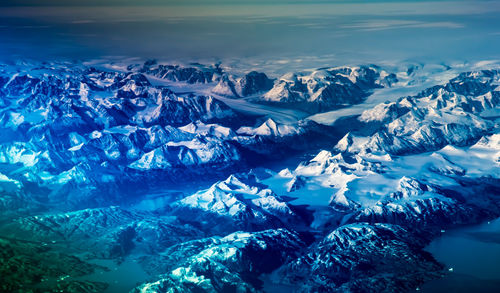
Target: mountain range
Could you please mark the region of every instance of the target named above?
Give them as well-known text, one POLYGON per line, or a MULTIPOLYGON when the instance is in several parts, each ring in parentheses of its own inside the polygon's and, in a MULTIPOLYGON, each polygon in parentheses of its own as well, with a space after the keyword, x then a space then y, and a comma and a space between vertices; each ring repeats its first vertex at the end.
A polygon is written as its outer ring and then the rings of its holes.
POLYGON ((326 68, 274 77, 255 71, 240 75, 219 64, 168 65, 149 60, 143 64, 110 65, 79 63, 21 63, 0 65, 0 246, 0 275, 6 276, 0 291, 21 292, 27 287, 34 292, 113 292, 113 284, 94 275, 124 268, 132 261, 147 277, 137 279, 129 292, 398 292, 415 290, 428 281, 445 276, 448 270, 423 248, 446 229, 500 217, 500 136, 499 131, 500 71, 491 69, 466 72, 413 94, 377 104, 358 115, 347 115, 328 125, 315 122, 309 116, 364 104, 376 92, 407 85, 408 71, 403 74, 374 65, 326 68))

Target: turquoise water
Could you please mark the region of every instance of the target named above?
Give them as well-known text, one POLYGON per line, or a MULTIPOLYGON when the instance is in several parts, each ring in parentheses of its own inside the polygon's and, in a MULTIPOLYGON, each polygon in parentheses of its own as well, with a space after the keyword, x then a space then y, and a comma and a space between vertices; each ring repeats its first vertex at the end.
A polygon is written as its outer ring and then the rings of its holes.
POLYGON ((465 227, 444 232, 442 237, 436 239, 425 249, 433 254, 436 259, 447 266, 448 270, 448 274, 442 279, 429 282, 420 289, 424 292, 500 292, 500 218, 496 220, 478 225, 465 227))
POLYGON ((112 260, 94 260, 89 262, 106 267, 110 270, 106 271, 100 270, 91 275, 87 275, 79 278, 78 279, 89 281, 102 282, 109 284, 107 288, 103 293, 129 292, 133 288, 148 280, 150 275, 147 275, 141 267, 135 260, 128 259, 118 265, 112 260))

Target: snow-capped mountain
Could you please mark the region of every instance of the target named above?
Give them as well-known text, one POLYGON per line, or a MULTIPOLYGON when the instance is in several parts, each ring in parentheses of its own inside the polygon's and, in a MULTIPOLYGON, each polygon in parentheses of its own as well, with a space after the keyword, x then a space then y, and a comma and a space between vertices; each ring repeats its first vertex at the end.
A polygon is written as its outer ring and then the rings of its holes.
MULTIPOLYGON (((0 128, 3 134, 0 140, 0 163, 10 165, 22 165, 27 171, 23 174, 4 174, 16 184, 35 184, 51 189, 49 199, 73 205, 89 200, 100 200, 92 195, 97 190, 119 188, 128 184, 144 183, 139 188, 155 185, 160 179, 166 185, 197 178, 201 175, 204 180, 215 179, 226 176, 247 164, 245 153, 259 154, 262 158, 272 154, 264 145, 270 145, 268 149, 277 148, 294 138, 317 127, 311 123, 296 125, 280 125, 270 119, 260 125, 262 119, 237 113, 214 97, 188 93, 176 93, 162 85, 153 85, 150 81, 154 78, 194 84, 211 82, 221 69, 201 66, 190 68, 148 64, 134 71, 89 67, 77 64, 37 64, 21 67, 4 66, 0 75, 0 93, 2 97, 2 106, 0 110, 0 128), (87 198, 80 193, 78 198, 58 197, 57 193, 65 193, 74 188, 82 189, 87 198)), ((253 73, 242 79, 245 94, 261 84, 263 76, 253 73)), ((114 192, 103 201, 121 197, 114 192)), ((291 143, 283 149, 294 148, 291 143)))
POLYGON ((191 84, 202 83, 200 84, 215 82, 221 78, 222 70, 218 65, 210 66, 204 66, 200 64, 191 64, 190 66, 168 65, 159 64, 154 60, 150 60, 145 63, 141 69, 141 72, 147 74, 163 79, 179 82, 185 82, 191 84))
POLYGON ((303 220, 294 212, 293 207, 289 206, 286 201, 264 185, 258 182, 255 176, 249 175, 243 177, 232 175, 224 181, 217 182, 208 189, 198 192, 183 199, 173 204, 174 209, 174 213, 179 219, 190 222, 197 223, 198 225, 207 226, 213 231, 230 231, 241 230, 250 231, 289 226, 291 225, 298 226, 303 220))
POLYGON ((500 81, 500 74, 495 69, 461 74, 444 85, 430 88, 413 97, 404 97, 393 103, 381 104, 370 110, 366 111, 357 119, 363 123, 379 125, 374 133, 367 137, 358 138, 352 135, 342 140, 338 150, 354 152, 384 151, 396 155, 437 150, 449 144, 459 146, 470 145, 485 135, 494 133, 498 127, 498 123, 494 120, 500 100, 500 91, 498 91, 498 85, 500 81))
POLYGON ((255 94, 262 93, 269 91, 273 86, 273 80, 268 78, 266 74, 261 72, 252 71, 239 78, 233 76, 227 75, 222 76, 215 87, 212 90, 213 93, 218 94, 223 96, 234 97, 243 97, 250 96, 255 94))
POLYGON ((158 64, 156 61, 152 60, 145 63, 140 72, 162 79, 175 82, 185 82, 189 84, 212 84, 211 92, 224 96, 233 97, 244 97, 268 91, 273 87, 273 80, 267 77, 265 73, 254 71, 249 72, 240 77, 227 73, 218 63, 212 66, 206 66, 199 64, 191 64, 187 66, 171 65, 166 65, 158 64))
POLYGON ((169 65, 161 65, 151 60, 144 65, 140 72, 159 78, 173 82, 183 82, 189 84, 202 84, 204 89, 213 94, 231 98, 243 98, 248 97, 255 102, 276 105, 282 107, 298 109, 307 112, 316 113, 361 103, 376 89, 392 86, 398 82, 396 74, 388 72, 375 65, 367 66, 321 68, 310 72, 290 72, 276 79, 270 78, 263 72, 252 71, 240 76, 232 74, 218 64, 211 66, 206 66, 198 64, 192 64, 187 66, 169 65))
POLYGON ((327 151, 323 151, 310 161, 299 165, 293 172, 282 172, 276 176, 284 179, 283 188, 287 188, 291 196, 297 196, 303 201, 315 201, 307 198, 311 190, 325 189, 326 195, 322 200, 334 210, 336 215, 343 215, 339 223, 352 222, 378 222, 391 223, 414 227, 430 226, 437 229, 444 226, 478 221, 486 215, 499 213, 498 196, 499 176, 497 135, 485 137, 472 146, 460 148, 448 146, 436 152, 400 157, 393 157, 388 154, 383 155, 365 154, 365 155, 342 153, 335 155, 327 151))
POLYGON ((304 131, 304 129, 294 125, 279 125, 274 121, 270 118, 257 127, 251 127, 245 126, 238 129, 237 132, 239 134, 251 135, 270 136, 276 137, 291 136, 297 135, 304 131))
POLYGON ((301 75, 293 73, 282 76, 275 82, 274 87, 263 96, 263 101, 285 105, 293 107, 299 107, 312 112, 320 112, 345 106, 360 103, 375 89, 390 86, 397 82, 396 75, 388 73, 375 66, 370 67, 366 66, 359 67, 347 67, 320 69, 313 72, 307 75, 301 75))
MULTIPOLYGON (((500 137, 498 133, 500 74, 495 70, 467 72, 418 93, 381 103, 359 115, 341 116, 333 126, 322 125, 289 108, 318 112, 353 105, 411 83, 414 68, 396 76, 377 66, 339 67, 286 75, 276 80, 256 71, 238 75, 222 65, 165 65, 150 61, 139 65, 116 65, 89 63, 26 63, 0 66, 0 234, 0 245, 6 252, 0 258, 2 275, 14 266, 39 273, 27 273, 35 287, 49 290, 104 292, 107 269, 134 279, 127 290, 134 292, 348 292, 409 291, 444 274, 444 266, 423 250, 427 243, 448 228, 500 217, 500 137), (39 263, 40 259, 52 265, 55 252, 76 268, 67 270, 70 277, 39 263), (19 260, 11 261, 13 255, 21 255, 19 260)), ((21 272, 6 282, 3 288, 17 288, 21 272)), ((110 291, 117 290, 110 282, 110 291)))
MULTIPOLYGON (((442 226, 480 221, 485 215, 498 214, 499 161, 497 140, 498 124, 496 114, 499 100, 497 71, 481 71, 461 74, 444 85, 430 88, 415 96, 402 98, 395 103, 381 104, 357 117, 362 126, 352 122, 353 129, 340 140, 332 151, 323 151, 309 161, 302 163, 292 172, 282 172, 276 176, 286 181, 279 188, 287 187, 288 191, 305 201, 310 190, 322 189, 327 195, 321 199, 323 203, 328 202, 336 215, 343 214, 338 223, 361 222, 386 222, 415 227, 430 226, 438 229, 442 226)), ((324 221, 318 225, 330 225, 324 221)))
POLYGON ((252 233, 238 232, 222 237, 214 237, 187 242, 170 248, 161 254, 154 262, 153 266, 158 265, 166 273, 157 280, 140 285, 133 292, 168 292, 172 290, 179 291, 220 292, 259 292, 263 282, 257 278, 262 274, 270 273, 288 260, 297 256, 305 244, 296 233, 283 229, 277 229, 252 233))
POLYGON ((318 243, 313 245, 300 257, 289 262, 275 272, 273 278, 275 282, 281 283, 295 288, 295 292, 367 292, 384 291, 390 288, 395 292, 408 291, 424 282, 442 274, 443 268, 425 252, 421 249, 425 243, 409 231, 397 226, 382 224, 371 225, 364 223, 343 226, 333 231, 318 243))

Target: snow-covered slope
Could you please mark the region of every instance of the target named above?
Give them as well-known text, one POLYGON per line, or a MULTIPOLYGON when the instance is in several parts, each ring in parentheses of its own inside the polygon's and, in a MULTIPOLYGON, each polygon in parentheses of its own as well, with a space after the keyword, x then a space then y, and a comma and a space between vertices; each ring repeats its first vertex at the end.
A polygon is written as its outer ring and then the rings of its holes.
POLYGON ((174 208, 174 214, 179 218, 185 221, 192 222, 206 226, 213 231, 233 231, 241 229, 248 231, 260 230, 268 228, 274 228, 293 225, 298 226, 302 220, 285 201, 266 186, 260 183, 256 180, 255 176, 249 175, 243 177, 232 175, 224 181, 217 182, 208 189, 198 192, 183 199, 173 204, 174 208))
POLYGON ((166 273, 157 280, 140 285, 133 292, 168 292, 172 290, 180 292, 194 291, 207 292, 257 292, 262 282, 257 279, 259 275, 271 272, 292 257, 296 257, 305 244, 296 233, 281 229, 252 233, 238 232, 222 237, 214 237, 187 242, 167 250, 156 259, 153 265, 159 264, 166 273))
POLYGON ((223 75, 218 82, 212 89, 212 93, 218 94, 222 96, 235 97, 243 97, 250 96, 256 94, 261 94, 266 92, 273 87, 273 80, 269 79, 265 73, 253 71, 246 74, 242 77, 238 78, 231 75, 223 75))
POLYGON ((340 150, 354 152, 384 151, 393 154, 401 154, 414 153, 439 149, 448 144, 459 146, 470 145, 486 134, 494 133, 498 127, 498 122, 493 118, 496 118, 500 101, 500 92, 497 87, 500 82, 500 74, 495 70, 486 70, 475 72, 463 73, 441 86, 436 86, 423 91, 416 96, 400 98, 397 102, 377 105, 374 109, 365 111, 358 119, 361 123, 379 125, 374 133, 368 136, 368 140, 348 138, 349 143, 338 146, 340 150))
POLYGON ((154 60, 148 60, 143 66, 140 71, 145 74, 152 75, 159 78, 174 81, 187 82, 185 83, 194 84, 199 83, 201 84, 214 82, 220 79, 220 77, 222 70, 218 65, 210 66, 204 66, 200 64, 191 64, 190 66, 168 65, 159 64, 154 60))
MULTIPOLYGON (((328 203, 333 210, 338 223, 355 222, 386 222, 404 225, 440 227, 449 225, 476 222, 488 215, 499 213, 498 194, 500 183, 499 147, 497 143, 498 129, 498 116, 491 114, 498 110, 499 98, 498 86, 499 76, 497 71, 481 71, 461 74, 444 85, 431 88, 414 97, 401 98, 398 102, 379 105, 358 117, 361 126, 353 122, 353 131, 346 134, 331 151, 322 151, 315 158, 301 164, 286 176, 284 172, 277 175, 275 179, 268 180, 271 188, 286 189, 301 203, 314 202, 310 194, 312 190, 319 190, 327 195, 322 200, 323 204, 328 203), (338 213, 343 214, 340 220, 338 213)), ((332 225, 326 219, 316 225, 332 225)))
POLYGON ((349 105, 361 103, 374 89, 383 87, 390 86, 397 81, 396 75, 388 73, 377 67, 360 66, 362 67, 348 67, 321 69, 315 71, 308 75, 288 74, 283 76, 277 81, 272 89, 263 96, 263 101, 296 107, 301 107, 313 112, 320 112, 349 105))
MULTIPOLYGON (((294 290, 300 292, 368 292, 413 290, 428 280, 442 276, 444 268, 422 249, 428 241, 450 227, 500 217, 500 141, 499 130, 500 75, 496 69, 465 73, 415 95, 380 104, 358 115, 339 118, 332 128, 308 120, 302 121, 282 107, 300 106, 314 112, 363 102, 373 91, 397 82, 396 77, 375 66, 348 67, 320 69, 309 74, 288 75, 274 81, 264 74, 253 71, 239 77, 220 65, 160 65, 150 61, 143 65, 91 67, 77 63, 0 65, 0 233, 12 238, 0 241, 10 251, 14 242, 26 243, 18 247, 39 246, 41 253, 53 249, 78 257, 113 263, 110 268, 134 271, 123 273, 138 285, 132 292, 277 292, 294 290)), ((413 68, 409 68, 404 77, 404 84, 410 84, 413 68)), ((36 257, 30 253, 28 259, 36 265, 36 257)))
POLYGON ((294 287, 296 292, 373 292, 390 290, 396 292, 404 292, 416 287, 425 281, 440 275, 443 268, 425 252, 420 250, 423 246, 424 242, 407 230, 397 226, 382 224, 371 225, 364 223, 343 226, 333 231, 319 242, 308 249, 303 256, 291 261, 276 271, 273 278, 275 282, 294 287))
POLYGON ((239 134, 253 135, 268 136, 280 137, 287 136, 292 136, 297 135, 305 131, 297 126, 291 125, 280 125, 278 124, 270 118, 257 127, 251 127, 245 126, 238 129, 237 132, 239 134))
MULTIPOLYGON (((17 184, 35 184, 50 190, 47 195, 40 196, 39 201, 53 200, 72 205, 80 204, 87 200, 101 202, 122 197, 114 189, 124 193, 134 190, 126 186, 135 185, 139 189, 153 187, 159 182, 168 185, 181 181, 218 179, 246 167, 246 152, 251 151, 253 155, 270 156, 271 151, 315 127, 312 123, 300 125, 282 125, 270 120, 261 125, 263 118, 251 117, 237 113, 215 97, 189 93, 176 93, 162 85, 155 85, 149 81, 155 78, 197 85, 211 83, 220 75, 221 68, 198 65, 190 67, 159 65, 147 61, 142 68, 129 67, 124 69, 96 68, 74 63, 27 64, 20 66, 3 66, 0 72, 0 93, 2 103, 0 109, 0 163, 8 165, 4 175, 17 184), (104 198, 93 197, 98 190, 108 190, 109 194, 104 198), (67 194, 75 188, 80 190, 77 198, 67 194), (20 165, 26 169, 23 174, 12 172, 20 165)), ((242 91, 248 94, 266 82, 265 77, 254 72, 241 79, 242 91)), ((12 205, 4 199, 2 206, 12 205)), ((5 188, 9 183, 2 183, 5 188)))
POLYGON ((376 89, 390 87, 399 81, 394 73, 390 73, 375 65, 367 66, 322 68, 309 72, 302 73, 290 72, 276 79, 269 78, 265 73, 254 71, 238 76, 230 73, 230 68, 224 68, 218 64, 211 66, 205 66, 198 64, 192 64, 187 66, 160 65, 153 62, 147 62, 140 71, 165 81, 187 83, 192 90, 196 91, 192 84, 203 84, 203 92, 231 98, 243 98, 248 97, 252 102, 270 104, 281 107, 292 108, 312 113, 317 113, 361 103, 376 89))

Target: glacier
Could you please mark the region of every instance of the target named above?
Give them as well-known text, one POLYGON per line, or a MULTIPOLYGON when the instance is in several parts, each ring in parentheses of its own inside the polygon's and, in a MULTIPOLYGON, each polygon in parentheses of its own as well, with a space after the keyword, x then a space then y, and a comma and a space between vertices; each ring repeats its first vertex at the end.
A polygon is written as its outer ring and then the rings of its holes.
POLYGON ((424 248, 448 229, 500 218, 500 70, 493 68, 428 66, 434 71, 429 75, 426 67, 410 66, 404 69, 380 65, 339 66, 277 75, 262 72, 234 70, 223 64, 165 64, 151 59, 141 63, 119 64, 92 62, 22 62, 0 65, 0 243, 2 249, 0 274, 7 277, 0 290, 15 292, 31 287, 46 293, 57 289, 66 292, 110 292, 118 290, 108 279, 95 277, 133 262, 141 271, 129 292, 336 292, 411 291, 451 273, 424 248))

